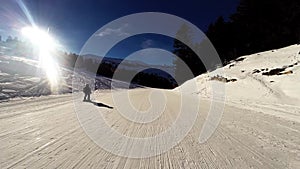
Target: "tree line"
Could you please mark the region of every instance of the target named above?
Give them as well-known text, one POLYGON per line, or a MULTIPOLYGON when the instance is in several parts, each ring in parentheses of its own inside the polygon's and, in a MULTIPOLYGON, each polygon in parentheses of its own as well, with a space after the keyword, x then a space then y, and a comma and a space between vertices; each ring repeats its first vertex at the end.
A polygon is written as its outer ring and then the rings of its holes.
MULTIPOLYGON (((209 39, 216 49, 221 59, 223 65, 229 64, 228 62, 241 56, 278 48, 284 47, 295 44, 300 43, 300 0, 241 0, 235 12, 226 19, 222 16, 221 16, 214 22, 210 24, 206 32, 208 39, 203 40, 202 44, 193 44, 201 50, 201 46, 205 46, 205 44, 209 39)), ((178 40, 174 40, 174 53, 186 63, 190 67, 194 74, 196 76, 207 71, 204 67, 202 63, 191 49, 178 40)), ((179 79, 181 78, 183 82, 187 80, 181 71, 181 67, 178 63, 178 60, 175 60, 176 71, 176 75, 179 79)), ((190 30, 183 25, 180 31, 188 36, 190 30)), ((212 69, 217 68, 216 62, 212 69)))
POLYGON ((300 42, 300 1, 298 0, 245 0, 241 0, 235 13, 230 16, 228 21, 225 21, 223 17, 219 17, 217 21, 209 26, 207 33, 207 35, 214 45, 224 61, 232 60, 242 55, 246 55, 268 50, 279 48, 295 44, 300 42))

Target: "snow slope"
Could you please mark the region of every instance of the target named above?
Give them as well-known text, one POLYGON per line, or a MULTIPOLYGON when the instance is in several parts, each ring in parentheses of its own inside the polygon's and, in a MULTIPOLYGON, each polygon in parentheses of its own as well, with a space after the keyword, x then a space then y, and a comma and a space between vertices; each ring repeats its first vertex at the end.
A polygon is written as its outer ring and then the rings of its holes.
MULTIPOLYGON (((50 86, 45 74, 39 66, 38 61, 20 57, 2 55, 0 58, 0 100, 7 99, 14 97, 23 96, 34 96, 47 95, 51 94, 50 86)), ((72 91, 71 84, 72 72, 68 70, 61 70, 61 76, 60 83, 58 87, 58 91, 56 91, 56 94, 64 93, 68 93, 72 91)))
MULTIPOLYGON (((295 105, 300 106, 300 57, 299 53, 300 49, 300 45, 294 45, 284 48, 250 55, 241 57, 231 62, 227 65, 214 71, 201 75, 195 78, 199 89, 195 90, 191 89, 190 93, 197 94, 203 97, 211 97, 212 90, 210 86, 214 83, 223 83, 225 86, 225 95, 227 102, 241 102, 246 104, 253 103, 269 103, 274 104, 295 105)), ((174 90, 181 89, 179 88, 174 90)))
MULTIPOLYGON (((81 91, 85 84, 88 83, 91 85, 95 84, 96 89, 110 89, 112 81, 114 81, 114 88, 127 88, 129 85, 128 83, 110 79, 105 77, 100 76, 96 78, 92 75, 84 70, 79 70, 75 72, 70 68, 66 68, 60 67, 60 71, 59 84, 56 91, 51 91, 51 88, 49 84, 49 81, 46 77, 45 73, 39 66, 38 61, 22 57, 10 56, 4 55, 0 55, 0 100, 7 100, 11 98, 21 97, 28 97, 55 94, 62 94, 81 91), (72 85, 73 79, 76 85, 72 85)), ((130 86, 134 88, 139 87, 143 87, 138 85, 132 85, 130 86)))

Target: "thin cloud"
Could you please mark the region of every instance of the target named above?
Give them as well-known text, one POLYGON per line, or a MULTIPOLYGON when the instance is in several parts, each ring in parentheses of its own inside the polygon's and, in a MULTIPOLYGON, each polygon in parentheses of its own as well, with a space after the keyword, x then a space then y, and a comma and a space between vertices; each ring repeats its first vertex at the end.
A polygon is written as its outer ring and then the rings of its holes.
POLYGON ((99 36, 102 37, 110 35, 122 36, 126 36, 131 35, 125 31, 125 28, 129 27, 128 26, 128 24, 124 24, 122 27, 115 29, 111 28, 107 28, 103 31, 96 34, 95 36, 99 36))
POLYGON ((143 42, 142 42, 141 46, 143 49, 151 47, 155 46, 154 45, 154 41, 150 39, 147 40, 143 42))

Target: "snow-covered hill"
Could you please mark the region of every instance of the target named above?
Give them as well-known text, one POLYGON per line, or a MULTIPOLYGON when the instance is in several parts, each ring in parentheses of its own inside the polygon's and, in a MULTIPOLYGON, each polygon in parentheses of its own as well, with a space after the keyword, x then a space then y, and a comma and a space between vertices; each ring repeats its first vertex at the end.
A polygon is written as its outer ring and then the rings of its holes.
MULTIPOLYGON (((50 86, 45 74, 39 66, 38 61, 19 57, 2 55, 0 58, 0 100, 7 99, 14 97, 31 96, 35 96, 46 95, 51 94, 50 86)), ((58 89, 55 93, 59 94, 60 93, 68 93, 72 91, 71 84, 72 72, 68 70, 62 70, 61 73, 62 77, 61 77, 58 89)))
POLYGON ((211 87, 212 83, 223 83, 225 86, 225 97, 228 102, 260 103, 268 103, 292 105, 300 105, 300 57, 299 53, 300 49, 300 45, 293 45, 285 48, 240 57, 234 61, 232 61, 227 65, 214 71, 200 75, 194 79, 197 81, 198 89, 191 89, 191 93, 206 97, 210 97, 212 92, 211 87))
MULTIPOLYGON (((100 76, 95 78, 89 73, 83 70, 78 70, 76 74, 71 68, 66 68, 60 67, 59 74, 59 82, 54 92, 51 88, 50 83, 46 75, 46 74, 40 66, 38 61, 22 57, 11 56, 5 55, 0 55, 0 100, 7 100, 11 98, 20 97, 28 97, 45 95, 56 94, 62 94, 81 91, 85 84, 88 83, 97 89, 110 89, 111 87, 112 79, 100 76), (73 80, 77 83, 73 86, 73 80)), ((128 88, 129 84, 121 81, 114 80, 114 88, 128 88)), ((138 85, 131 85, 131 87, 143 87, 138 85)))

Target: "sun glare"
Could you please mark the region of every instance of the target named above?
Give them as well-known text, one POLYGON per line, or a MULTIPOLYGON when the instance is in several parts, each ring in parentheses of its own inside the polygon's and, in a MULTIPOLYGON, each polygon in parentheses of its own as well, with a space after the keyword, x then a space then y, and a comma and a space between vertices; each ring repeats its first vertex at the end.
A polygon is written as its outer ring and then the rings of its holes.
POLYGON ((25 37, 29 39, 32 43, 39 51, 39 59, 40 65, 45 72, 49 81, 51 86, 51 90, 53 90, 57 87, 59 78, 59 71, 58 66, 53 57, 52 58, 52 54, 57 46, 57 44, 53 38, 48 34, 48 32, 42 30, 36 27, 24 27, 21 31, 24 36, 25 37))

